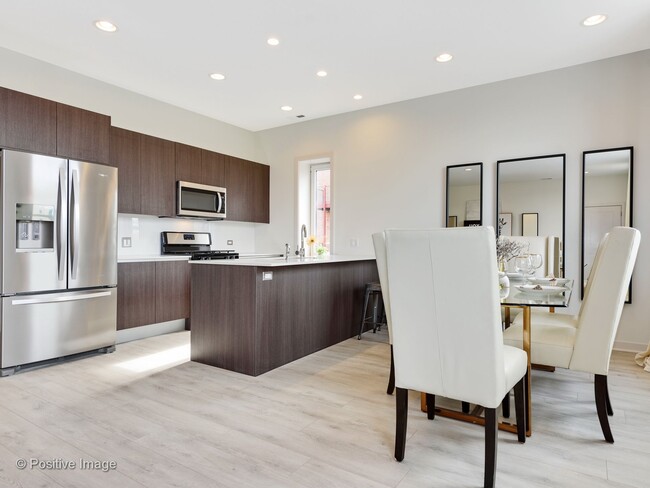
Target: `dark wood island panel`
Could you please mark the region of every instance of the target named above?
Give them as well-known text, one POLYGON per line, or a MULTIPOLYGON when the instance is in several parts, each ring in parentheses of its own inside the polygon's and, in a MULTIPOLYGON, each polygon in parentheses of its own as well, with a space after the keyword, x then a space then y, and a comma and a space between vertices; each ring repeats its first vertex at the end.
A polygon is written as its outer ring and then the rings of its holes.
POLYGON ((250 375, 256 376, 354 336, 358 333, 365 283, 378 280, 375 260, 354 261, 272 267, 208 264, 191 265, 192 294, 191 301, 192 330, 191 337, 191 360, 250 375), (273 280, 262 280, 264 272, 273 272, 273 280))

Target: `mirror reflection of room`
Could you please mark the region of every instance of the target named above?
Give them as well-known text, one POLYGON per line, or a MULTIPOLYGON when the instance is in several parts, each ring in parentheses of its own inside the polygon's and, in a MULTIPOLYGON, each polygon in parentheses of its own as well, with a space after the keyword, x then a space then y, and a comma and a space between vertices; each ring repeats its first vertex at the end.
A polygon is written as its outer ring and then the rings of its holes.
MULTIPOLYGON (((536 276, 564 277, 563 246, 564 232, 565 154, 553 155, 497 161, 497 217, 496 230, 500 236, 522 244, 522 254, 528 253, 542 255, 543 264, 534 272, 536 276)), ((515 268, 514 258, 505 265, 510 272, 515 268)))
POLYGON ((482 225, 482 163, 472 163, 459 165, 447 166, 447 190, 446 223, 446 227, 458 227, 482 225))
POLYGON ((604 235, 616 226, 632 226, 632 169, 633 147, 619 148, 583 152, 583 231, 582 282, 584 287, 589 276, 597 248, 604 235))

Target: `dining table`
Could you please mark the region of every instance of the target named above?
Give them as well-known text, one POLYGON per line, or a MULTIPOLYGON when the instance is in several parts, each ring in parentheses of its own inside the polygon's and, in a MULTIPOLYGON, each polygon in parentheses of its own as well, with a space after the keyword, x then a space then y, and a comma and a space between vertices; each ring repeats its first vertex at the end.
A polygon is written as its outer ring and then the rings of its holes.
MULTIPOLYGON (((531 367, 531 311, 533 307, 548 308, 550 312, 555 312, 555 308, 566 308, 569 304, 573 288, 573 280, 558 279, 562 282, 561 291, 550 279, 529 277, 525 277, 516 273, 508 273, 510 286, 500 288, 500 304, 504 310, 504 327, 510 326, 511 309, 520 309, 522 314, 523 348, 527 355, 527 372, 525 386, 526 408, 525 412, 526 420, 526 434, 529 438, 532 434, 531 367), (534 289, 538 284, 540 289, 534 289)), ((471 412, 465 403, 462 411, 436 406, 436 415, 477 424, 484 425, 483 408, 477 405, 471 412)), ((517 434, 517 426, 508 419, 502 419, 499 423, 499 429, 517 434)), ((426 412, 426 395, 421 393, 421 410, 426 412)))

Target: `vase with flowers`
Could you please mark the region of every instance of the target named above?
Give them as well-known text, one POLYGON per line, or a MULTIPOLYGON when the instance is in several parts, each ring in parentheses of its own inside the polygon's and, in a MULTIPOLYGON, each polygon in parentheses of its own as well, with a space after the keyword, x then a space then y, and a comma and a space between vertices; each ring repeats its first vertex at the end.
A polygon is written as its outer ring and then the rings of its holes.
POLYGON ((506 276, 507 262, 520 254, 523 248, 523 244, 510 240, 503 236, 499 236, 496 241, 496 251, 499 275, 499 282, 500 288, 508 288, 510 283, 507 274, 506 276))
POLYGON ((314 246, 317 242, 317 240, 315 236, 314 235, 310 235, 307 239, 306 243, 309 247, 309 254, 310 256, 314 256, 314 246))

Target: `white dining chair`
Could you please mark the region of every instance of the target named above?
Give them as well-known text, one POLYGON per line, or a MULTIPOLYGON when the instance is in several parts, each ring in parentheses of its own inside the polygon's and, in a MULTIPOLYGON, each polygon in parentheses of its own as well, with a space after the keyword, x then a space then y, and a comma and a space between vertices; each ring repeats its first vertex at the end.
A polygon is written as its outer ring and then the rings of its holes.
MULTIPOLYGON (((615 227, 601 241, 579 313, 575 318, 564 316, 553 317, 537 314, 531 318, 531 361, 535 364, 570 369, 594 374, 596 409, 603 434, 607 442, 614 443, 608 419, 613 413, 608 390, 607 377, 612 349, 640 243, 640 231, 627 227, 615 227)), ((507 345, 522 347, 522 326, 516 322, 504 332, 504 340, 507 345)))
POLYGON ((384 232, 380 232, 372 235, 373 242, 376 260, 383 298, 384 310, 386 318, 388 333, 391 354, 391 358, 389 378, 387 389, 387 394, 392 396, 395 386, 394 359, 393 353, 392 336, 392 323, 389 296, 389 287, 387 275, 385 236, 384 232))
POLYGON ((482 406, 485 411, 485 454, 484 487, 493 487, 495 479, 498 425, 496 411, 505 396, 514 387, 519 442, 525 442, 525 409, 524 384, 527 367, 527 357, 524 351, 504 344, 501 328, 495 240, 494 230, 487 227, 424 230, 385 230, 386 244, 388 299, 390 303, 396 387, 396 425, 395 458, 402 462, 405 453, 408 399, 408 390, 426 392, 427 418, 435 418, 435 396, 438 395, 482 406))

